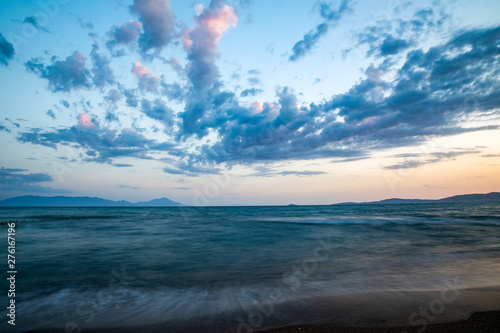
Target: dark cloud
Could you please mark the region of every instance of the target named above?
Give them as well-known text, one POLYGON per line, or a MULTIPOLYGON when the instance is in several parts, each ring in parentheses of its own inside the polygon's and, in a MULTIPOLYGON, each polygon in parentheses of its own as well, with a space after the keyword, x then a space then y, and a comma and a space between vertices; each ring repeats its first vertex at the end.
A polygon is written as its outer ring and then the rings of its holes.
POLYGON ((172 126, 174 125, 174 119, 173 110, 168 107, 163 100, 157 99, 152 103, 149 101, 144 99, 141 103, 141 111, 147 116, 152 119, 160 121, 165 126, 166 130, 170 131, 172 126))
POLYGON ((260 79, 256 77, 249 77, 247 80, 247 82, 251 85, 256 85, 260 84, 260 79))
POLYGON ((129 189, 141 189, 141 187, 132 186, 126 185, 118 185, 118 188, 129 189))
POLYGON ((69 108, 70 105, 68 101, 64 100, 61 100, 60 102, 65 108, 69 108))
POLYGON ((76 18, 79 24, 82 29, 91 30, 95 29, 94 28, 94 25, 90 20, 86 22, 80 17, 78 16, 76 16, 76 18))
POLYGON ((133 165, 132 164, 116 163, 114 164, 113 165, 113 166, 118 167, 133 167, 133 165))
POLYGON ((413 46, 418 46, 418 42, 423 37, 439 29, 444 25, 448 18, 446 14, 437 12, 433 9, 421 9, 414 12, 411 18, 407 20, 402 19, 378 20, 376 24, 365 27, 363 31, 356 36, 357 42, 356 48, 362 45, 368 45, 367 56, 387 57, 399 54, 413 46))
POLYGON ((124 48, 131 50, 135 47, 140 34, 142 31, 142 23, 135 21, 126 22, 119 27, 114 25, 107 34, 108 36, 108 41, 106 42, 106 46, 111 53, 115 56, 119 56, 124 54, 124 48))
POLYGON ((397 54, 402 50, 407 49, 410 45, 406 40, 400 39, 396 39, 391 36, 389 36, 385 38, 380 47, 380 54, 381 56, 385 56, 397 54))
POLYGON ((211 109, 213 96, 219 93, 220 87, 218 81, 220 74, 215 62, 220 56, 218 49, 219 41, 225 31, 231 27, 236 25, 238 18, 232 7, 223 4, 223 1, 217 1, 213 0, 208 7, 203 9, 200 15, 194 17, 195 27, 184 31, 183 36, 184 47, 187 53, 188 61, 185 70, 191 86, 188 94, 184 112, 180 114, 183 129, 180 137, 189 136, 193 134, 204 135, 205 131, 199 128, 200 124, 198 123, 205 113, 211 109))
POLYGON ((324 2, 320 2, 320 14, 323 19, 323 22, 317 25, 316 28, 305 34, 302 40, 298 41, 292 48, 292 54, 289 58, 290 61, 295 61, 306 55, 317 43, 321 37, 327 33, 330 27, 335 26, 339 22, 346 12, 350 11, 349 4, 349 0, 343 0, 340 5, 338 10, 332 9, 332 4, 328 4, 324 2))
POLYGON ((8 168, 0 167, 0 191, 7 191, 26 192, 26 191, 35 192, 68 193, 72 191, 51 188, 39 185, 38 183, 50 182, 54 181, 50 175, 42 173, 25 173, 29 170, 8 168))
POLYGON ((106 100, 113 104, 115 104, 119 101, 120 101, 122 97, 121 93, 117 90, 116 89, 112 89, 108 91, 108 94, 104 97, 105 99, 106 100))
POLYGON ((168 59, 163 59, 163 63, 170 65, 170 66, 178 75, 183 76, 184 74, 184 69, 182 68, 180 59, 176 57, 171 57, 168 59))
POLYGON ((40 25, 36 17, 34 16, 28 16, 23 19, 22 23, 31 25, 32 26, 37 30, 49 33, 49 31, 45 28, 41 26, 40 25))
POLYGON ((289 88, 277 91, 278 102, 263 103, 258 111, 239 106, 236 101, 222 106, 202 123, 219 133, 219 141, 203 146, 197 158, 201 161, 220 163, 249 163, 287 159, 305 159, 334 157, 349 160, 366 158, 370 151, 418 144, 427 141, 430 136, 444 136, 476 131, 499 129, 498 124, 476 127, 468 125, 463 120, 473 116, 478 119, 489 115, 500 107, 500 85, 498 80, 500 28, 478 29, 460 33, 443 44, 432 47, 426 51, 414 49, 408 53, 406 60, 396 72, 396 77, 384 81, 384 74, 391 70, 385 61, 377 67, 373 65, 366 69, 364 78, 345 93, 336 95, 319 105, 311 104, 307 107, 299 107, 295 94, 289 88))
POLYGON ((140 61, 136 61, 132 67, 131 72, 137 77, 139 84, 139 88, 143 90, 149 91, 151 92, 157 90, 159 83, 159 76, 153 76, 149 71, 146 66, 141 65, 140 61))
POLYGON ((54 113, 50 108, 46 113, 47 115, 54 119, 56 119, 56 117, 54 113))
POLYGON ((17 140, 22 143, 28 143, 42 145, 56 149, 58 145, 68 145, 85 150, 86 161, 94 161, 100 163, 111 163, 113 159, 123 157, 133 157, 143 159, 151 159, 148 153, 157 152, 164 152, 175 151, 175 145, 159 143, 152 139, 148 139, 141 134, 131 129, 125 129, 118 131, 105 127, 101 127, 96 119, 92 119, 82 112, 78 117, 78 124, 68 128, 59 129, 51 132, 43 132, 38 129, 34 129, 29 132, 25 132, 19 133, 17 140))
POLYGON ((162 170, 166 173, 177 175, 185 174, 184 173, 184 171, 178 169, 166 167, 162 170))
POLYGON ((397 157, 404 158, 404 161, 396 164, 384 167, 384 169, 389 170, 396 170, 403 169, 416 168, 428 164, 432 164, 440 162, 449 160, 453 160, 460 156, 464 155, 477 154, 481 152, 478 150, 463 150, 461 151, 437 152, 426 154, 402 154, 395 156, 397 157))
POLYGON ((262 89, 250 88, 248 89, 243 90, 240 94, 241 97, 254 96, 255 96, 263 92, 263 90, 262 89))
POLYGON ((13 58, 14 53, 14 49, 12 44, 7 41, 4 36, 0 33, 0 61, 3 65, 7 66, 9 61, 13 58))
MULTIPOLYGON (((20 128, 20 124, 15 122, 8 118, 5 118, 6 122, 7 121, 17 128, 20 128)), ((22 119, 18 119, 16 120, 20 120, 22 119)))
POLYGON ((91 71, 93 75, 92 80, 96 87, 101 88, 108 84, 115 84, 115 78, 113 72, 111 68, 109 59, 102 55, 98 53, 99 48, 97 44, 94 44, 90 55, 93 63, 93 67, 91 71))
POLYGON ((11 131, 10 129, 5 126, 1 125, 0 126, 0 131, 4 131, 10 133, 11 131))
POLYGON ((85 67, 86 58, 80 53, 77 51, 63 60, 58 60, 52 59, 51 65, 45 65, 38 60, 40 59, 33 59, 25 63, 27 70, 36 74, 40 77, 48 81, 50 89, 55 92, 61 91, 65 92, 69 92, 74 89, 85 88, 90 88, 90 73, 85 67))
POLYGON ((258 171, 258 172, 248 175, 248 177, 265 177, 286 176, 296 176, 300 177, 309 176, 314 176, 318 175, 327 174, 326 172, 318 171, 312 171, 308 170, 300 171, 272 171, 272 168, 263 168, 258 171))
MULTIPOLYGON (((119 85, 120 92, 125 98, 126 105, 132 107, 137 107, 138 105, 137 93, 137 89, 127 89, 123 87, 125 86, 119 85)), ((108 98, 114 99, 115 98, 119 96, 117 94, 113 92, 111 97, 108 93, 108 98)))
POLYGON ((131 12, 137 14, 142 25, 143 31, 139 38, 138 43, 142 52, 146 52, 152 49, 159 51, 171 42, 175 31, 175 16, 170 7, 170 0, 134 0, 134 3, 130 7, 131 12))
POLYGON ((186 96, 186 88, 178 83, 176 82, 170 84, 162 82, 161 85, 163 89, 162 91, 163 95, 167 97, 169 100, 173 101, 182 102, 185 100, 186 96))
POLYGON ((193 162, 190 158, 186 161, 181 161, 175 164, 175 167, 167 167, 163 168, 163 171, 170 174, 179 175, 181 174, 187 176, 194 177, 203 174, 220 174, 221 170, 212 166, 204 166, 193 162))

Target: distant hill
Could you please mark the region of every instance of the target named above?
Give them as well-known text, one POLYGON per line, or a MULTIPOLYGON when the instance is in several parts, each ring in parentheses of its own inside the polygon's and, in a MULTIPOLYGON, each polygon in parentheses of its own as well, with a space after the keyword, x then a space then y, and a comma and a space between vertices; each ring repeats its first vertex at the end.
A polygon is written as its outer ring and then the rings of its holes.
POLYGON ((21 196, 7 199, 0 201, 0 207, 44 207, 42 206, 51 207, 72 206, 75 207, 83 206, 90 207, 125 207, 142 206, 140 207, 149 206, 185 206, 182 204, 171 200, 167 198, 156 199, 145 202, 132 203, 127 201, 115 201, 94 197, 79 197, 57 196, 48 197, 42 196, 21 196))
POLYGON ((381 200, 382 201, 364 202, 357 203, 355 202, 349 202, 334 204, 332 205, 364 205, 387 204, 414 204, 437 203, 475 203, 492 202, 496 202, 500 203, 500 192, 492 192, 487 194, 474 194, 458 195, 450 197, 435 200, 409 199, 404 199, 396 198, 381 200))

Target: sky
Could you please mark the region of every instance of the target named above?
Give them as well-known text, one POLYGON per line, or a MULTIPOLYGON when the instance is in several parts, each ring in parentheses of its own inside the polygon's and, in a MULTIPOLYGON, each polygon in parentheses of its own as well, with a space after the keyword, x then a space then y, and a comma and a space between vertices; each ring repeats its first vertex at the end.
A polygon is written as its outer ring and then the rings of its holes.
POLYGON ((117 0, 113 1, 43 0, 39 1, 0 1, 0 199, 23 195, 96 196, 113 200, 145 201, 163 197, 189 205, 248 205, 329 204, 347 201, 369 201, 395 197, 435 199, 458 194, 500 192, 500 2, 492 0, 391 1, 345 0, 338 1, 226 0, 198 1, 164 0, 117 0))

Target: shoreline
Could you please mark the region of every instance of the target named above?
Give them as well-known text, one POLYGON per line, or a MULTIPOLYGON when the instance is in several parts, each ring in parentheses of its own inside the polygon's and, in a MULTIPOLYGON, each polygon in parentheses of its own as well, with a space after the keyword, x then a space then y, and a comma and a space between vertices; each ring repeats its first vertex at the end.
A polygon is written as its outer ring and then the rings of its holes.
POLYGON ((254 332, 271 333, 279 333, 302 332, 300 333, 316 332, 361 333, 411 333, 415 332, 438 333, 444 332, 476 333, 496 333, 500 327, 500 311, 486 311, 484 312, 478 312, 471 314, 469 318, 459 321, 441 323, 437 323, 418 326, 413 326, 409 325, 405 326, 389 327, 353 327, 345 326, 341 327, 329 324, 318 324, 294 325, 277 328, 261 330, 254 332))
MULTIPOLYGON (((199 325, 195 325, 191 327, 178 327, 166 324, 149 326, 125 327, 111 327, 82 329, 81 332, 96 333, 136 333, 147 332, 151 333, 170 332, 233 333, 313 333, 497 333, 500 326, 500 310, 498 311, 485 311, 472 313, 468 318, 461 320, 449 322, 433 323, 422 326, 401 325, 399 326, 340 326, 328 323, 316 324, 292 325, 274 328, 259 330, 250 330, 240 329, 234 325, 226 322, 221 322, 216 325, 209 328, 199 325)), ((62 330, 44 329, 35 331, 44 333, 57 332, 62 330)))
MULTIPOLYGON (((81 331, 91 333, 104 332, 123 333, 154 332, 182 332, 247 333, 261 332, 266 333, 312 332, 365 333, 439 333, 443 332, 478 333, 497 333, 500 326, 500 286, 466 289, 448 289, 428 291, 402 291, 366 293, 317 298, 276 304, 267 316, 264 311, 259 324, 251 325, 250 314, 256 314, 255 309, 235 312, 229 315, 216 318, 196 317, 147 324, 111 326, 97 324, 90 327, 81 326, 81 331), (444 308, 439 309, 440 300, 444 300, 444 308)), ((53 332, 53 329, 37 328, 39 332, 53 332)))

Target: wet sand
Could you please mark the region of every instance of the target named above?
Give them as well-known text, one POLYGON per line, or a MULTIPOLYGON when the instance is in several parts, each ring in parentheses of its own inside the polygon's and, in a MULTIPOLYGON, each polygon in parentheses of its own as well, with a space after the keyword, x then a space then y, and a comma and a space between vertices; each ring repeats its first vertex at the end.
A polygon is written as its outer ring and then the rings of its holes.
MULTIPOLYGON (((275 304, 269 307, 262 304, 258 307, 261 311, 259 316, 256 309, 229 314, 216 318, 195 317, 188 320, 162 322, 160 317, 156 323, 141 323, 133 327, 81 327, 82 332, 123 332, 127 333, 138 332, 212 332, 243 333, 264 332, 268 333, 313 332, 408 333, 466 332, 477 333, 500 333, 500 287, 486 287, 482 288, 462 289, 444 288, 440 290, 424 291, 385 291, 311 299, 275 304)), ((60 332, 61 330, 52 330, 36 330, 40 332, 60 332)), ((73 331, 70 326, 66 331, 73 331)))
POLYGON ((320 325, 299 325, 267 330, 260 332, 273 333, 288 333, 292 332, 309 333, 321 333, 325 332, 338 333, 411 333, 415 332, 438 333, 496 333, 500 331, 500 311, 491 311, 487 312, 481 312, 472 314, 467 320, 448 323, 432 324, 425 326, 418 326, 414 327, 410 326, 392 327, 337 327, 326 324, 320 325))

